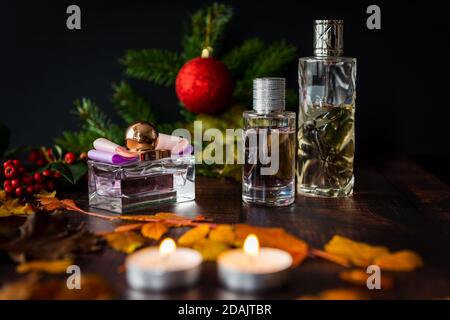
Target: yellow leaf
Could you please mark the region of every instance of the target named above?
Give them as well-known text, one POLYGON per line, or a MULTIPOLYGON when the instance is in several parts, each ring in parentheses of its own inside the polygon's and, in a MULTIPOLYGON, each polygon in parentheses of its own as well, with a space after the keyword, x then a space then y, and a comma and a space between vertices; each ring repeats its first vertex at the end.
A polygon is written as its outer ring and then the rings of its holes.
POLYGON ((391 271, 411 271, 415 269, 423 266, 423 261, 421 257, 413 251, 407 250, 404 250, 381 256, 375 259, 374 264, 379 266, 381 269, 391 271))
POLYGON ((147 238, 155 240, 159 240, 168 230, 167 226, 165 224, 161 223, 147 223, 142 227, 141 232, 142 235, 147 238))
POLYGON ((6 191, 2 190, 0 190, 0 201, 4 201, 8 199, 8 195, 6 191))
POLYGON ((55 198, 56 196, 56 191, 50 192, 43 190, 39 192, 40 193, 35 196, 38 198, 55 198))
POLYGON ((210 239, 201 239, 194 244, 193 248, 201 253, 204 260, 207 261, 214 261, 216 260, 218 255, 223 252, 229 249, 229 246, 222 242, 214 241, 210 239))
MULTIPOLYGON (((340 279, 351 284, 358 286, 366 287, 367 285, 367 280, 368 278, 371 274, 366 273, 364 270, 359 269, 355 269, 353 270, 346 270, 342 271, 339 275, 340 279)), ((393 280, 389 277, 384 275, 381 275, 380 284, 382 289, 386 290, 392 288, 393 284, 393 280)))
POLYGON ((141 247, 145 244, 145 239, 140 235, 135 232, 130 231, 128 232, 111 233, 103 235, 106 240, 110 246, 114 249, 118 251, 123 252, 128 254, 133 252, 137 249, 141 247))
POLYGON ((386 247, 376 246, 372 246, 368 244, 361 242, 354 241, 350 239, 337 235, 335 235, 325 246, 325 251, 332 254, 348 259, 353 265, 361 267, 366 267, 372 264, 375 259, 381 256, 389 253, 389 251, 386 247))
POLYGON ((198 241, 205 238, 208 234, 210 229, 209 225, 205 224, 202 224, 184 233, 178 240, 178 244, 181 246, 190 247, 192 246, 198 241))
POLYGON ((154 215, 155 218, 163 220, 169 219, 172 220, 186 220, 186 217, 180 216, 176 215, 178 214, 167 212, 159 212, 154 215))
POLYGON ((51 274, 65 273, 68 267, 73 264, 73 259, 63 259, 61 260, 52 260, 48 261, 42 260, 23 263, 17 266, 15 270, 19 273, 38 272, 52 273, 51 274))
POLYGON ((6 217, 12 215, 28 215, 34 213, 34 209, 31 205, 27 203, 23 205, 20 201, 21 200, 17 198, 15 199, 10 199, 3 202, 0 206, 0 217, 6 217))
POLYGON ((351 265, 348 259, 344 257, 329 253, 321 250, 315 249, 311 249, 310 252, 311 255, 337 264, 344 267, 350 267, 351 265))
POLYGON ((232 226, 230 225, 220 225, 213 229, 212 229, 209 235, 209 239, 220 242, 230 245, 234 244, 235 238, 234 231, 232 226))
POLYGON ((2 204, 0 207, 0 217, 7 217, 12 215, 11 211, 7 210, 2 204))

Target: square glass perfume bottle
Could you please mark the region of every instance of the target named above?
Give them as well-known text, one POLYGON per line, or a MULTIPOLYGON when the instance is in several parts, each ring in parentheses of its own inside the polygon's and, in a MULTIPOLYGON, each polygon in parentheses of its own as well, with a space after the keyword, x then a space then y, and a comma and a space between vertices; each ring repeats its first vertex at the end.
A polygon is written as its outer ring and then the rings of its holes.
POLYGON ((131 163, 119 165, 109 164, 91 160, 88 161, 89 206, 118 213, 125 213, 142 208, 163 203, 179 203, 195 199, 195 157, 190 155, 179 157, 169 157, 157 160, 136 161, 131 163))

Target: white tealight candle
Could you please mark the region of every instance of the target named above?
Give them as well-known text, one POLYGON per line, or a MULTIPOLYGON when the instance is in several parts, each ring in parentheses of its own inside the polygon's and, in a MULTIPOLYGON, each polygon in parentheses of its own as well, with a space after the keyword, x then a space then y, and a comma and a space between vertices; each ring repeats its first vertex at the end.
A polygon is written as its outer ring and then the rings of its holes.
POLYGON ((125 264, 126 264, 127 281, 132 288, 139 290, 165 290, 182 287, 187 287, 196 283, 199 279, 202 260, 202 256, 197 251, 186 248, 176 248, 176 243, 169 238, 162 241, 159 248, 153 247, 140 250, 133 254, 127 257, 125 264))
POLYGON ((291 255, 287 252, 279 249, 271 248, 259 248, 259 243, 257 237, 251 233, 245 240, 243 249, 237 249, 226 251, 219 256, 217 261, 219 278, 225 286, 232 290, 245 291, 256 291, 265 290, 280 286, 286 282, 293 261, 291 255))

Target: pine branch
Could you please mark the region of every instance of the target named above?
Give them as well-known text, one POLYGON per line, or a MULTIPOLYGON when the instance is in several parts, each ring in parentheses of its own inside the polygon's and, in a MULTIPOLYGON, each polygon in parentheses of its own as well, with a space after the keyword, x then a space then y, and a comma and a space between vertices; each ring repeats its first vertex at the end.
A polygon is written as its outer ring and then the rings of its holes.
POLYGON ((89 151, 92 147, 92 144, 94 140, 100 137, 100 136, 96 134, 89 131, 85 131, 75 132, 63 131, 62 136, 54 139, 55 144, 60 146, 64 150, 68 151, 69 150, 78 154, 80 153, 89 151))
POLYGON ((262 52, 258 56, 254 61, 250 67, 246 70, 245 75, 246 80, 260 77, 277 76, 281 76, 281 74, 286 65, 293 61, 296 57, 296 47, 283 41, 270 45, 270 46, 262 52))
POLYGON ((194 113, 186 109, 185 108, 183 105, 180 105, 180 113, 183 118, 184 118, 186 122, 192 122, 196 120, 197 115, 194 113))
POLYGON ((157 128, 158 132, 171 135, 173 132, 173 131, 177 129, 186 127, 186 124, 182 122, 172 122, 168 123, 161 123, 157 124, 157 128))
POLYGON ((231 7, 223 4, 213 3, 212 5, 204 9, 199 10, 192 15, 189 22, 185 28, 186 30, 183 39, 184 59, 187 60, 200 56, 203 49, 209 47, 216 51, 220 50, 220 43, 225 29, 232 17, 233 11, 231 7))
POLYGON ((122 130, 108 118, 106 114, 94 103, 90 99, 83 98, 83 99, 75 101, 76 112, 75 113, 80 119, 83 123, 82 124, 82 129, 95 135, 109 139, 115 142, 122 140, 122 130))
POLYGON ((112 101, 119 115, 124 121, 128 125, 134 122, 139 121, 146 121, 152 123, 156 123, 156 119, 154 114, 149 103, 142 97, 137 94, 129 84, 123 81, 117 85, 113 85, 114 94, 113 95, 112 101))
POLYGON ((237 98, 247 102, 250 98, 253 79, 261 77, 271 77, 282 76, 282 73, 286 66, 296 58, 296 47, 283 41, 272 44, 259 54, 247 68, 242 79, 241 79, 236 82, 234 95, 237 98))
POLYGON ((133 50, 127 51, 126 56, 120 61, 125 67, 125 72, 128 76, 142 80, 146 80, 155 84, 168 87, 174 85, 177 74, 183 64, 183 60, 178 53, 166 50, 154 49, 138 50, 133 50))
POLYGON ((298 99, 298 93, 294 90, 290 88, 287 88, 286 91, 285 95, 286 99, 286 105, 289 107, 298 107, 299 100, 298 99))
POLYGON ((264 43, 259 39, 255 38, 253 39, 249 39, 242 43, 241 46, 235 48, 228 53, 222 58, 222 62, 227 66, 232 74, 236 78, 240 76, 244 73, 245 69, 260 53, 264 48, 264 43))

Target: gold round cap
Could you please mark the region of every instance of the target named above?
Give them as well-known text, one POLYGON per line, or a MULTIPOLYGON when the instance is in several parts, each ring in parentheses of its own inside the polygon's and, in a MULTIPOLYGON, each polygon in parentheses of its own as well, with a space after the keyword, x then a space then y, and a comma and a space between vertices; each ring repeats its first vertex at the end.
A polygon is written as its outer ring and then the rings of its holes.
POLYGON ((126 131, 125 136, 126 145, 129 150, 135 152, 143 151, 154 150, 157 144, 158 138, 158 132, 156 128, 151 124, 147 122, 143 121, 139 121, 129 126, 126 131))

